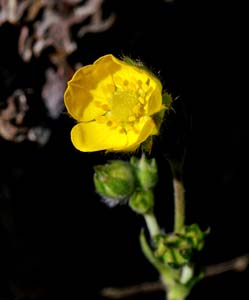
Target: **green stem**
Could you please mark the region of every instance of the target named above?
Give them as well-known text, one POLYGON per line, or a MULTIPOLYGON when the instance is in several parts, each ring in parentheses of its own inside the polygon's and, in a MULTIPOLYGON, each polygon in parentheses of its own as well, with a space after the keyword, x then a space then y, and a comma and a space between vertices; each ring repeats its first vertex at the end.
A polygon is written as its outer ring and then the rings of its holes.
POLYGON ((174 232, 180 233, 181 232, 184 226, 185 218, 185 203, 184 192, 185 192, 184 188, 183 181, 175 177, 173 179, 174 196, 175 208, 174 230, 174 232))
POLYGON ((186 287, 178 285, 175 285, 177 286, 171 288, 167 290, 167 300, 185 300, 187 296, 189 293, 188 289, 186 287))
POLYGON ((166 300, 185 300, 190 292, 190 288, 189 287, 185 285, 180 283, 176 277, 178 277, 177 271, 172 269, 169 270, 171 271, 165 270, 164 272, 164 270, 160 272, 162 282, 165 286, 166 294, 166 300))
POLYGON ((145 221, 151 237, 152 238, 157 235, 160 234, 160 228, 158 224, 157 220, 153 212, 149 213, 148 213, 144 215, 145 221))
POLYGON ((167 300, 185 300, 190 291, 189 287, 183 284, 178 280, 180 280, 181 270, 176 269, 172 268, 168 265, 163 263, 154 255, 154 251, 150 246, 147 241, 145 237, 144 231, 142 230, 140 234, 140 242, 142 250, 145 256, 152 265, 156 268, 160 275, 163 285, 164 283, 165 290, 167 293, 167 300))

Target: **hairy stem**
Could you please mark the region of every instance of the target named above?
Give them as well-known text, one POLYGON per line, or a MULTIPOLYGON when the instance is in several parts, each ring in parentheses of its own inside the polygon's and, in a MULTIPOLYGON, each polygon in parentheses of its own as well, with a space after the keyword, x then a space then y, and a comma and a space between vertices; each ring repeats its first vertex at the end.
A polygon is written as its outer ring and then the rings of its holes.
POLYGON ((184 194, 185 192, 183 182, 181 179, 174 177, 173 180, 174 195, 175 209, 174 229, 174 231, 178 233, 181 232, 184 226, 185 218, 185 199, 184 194))

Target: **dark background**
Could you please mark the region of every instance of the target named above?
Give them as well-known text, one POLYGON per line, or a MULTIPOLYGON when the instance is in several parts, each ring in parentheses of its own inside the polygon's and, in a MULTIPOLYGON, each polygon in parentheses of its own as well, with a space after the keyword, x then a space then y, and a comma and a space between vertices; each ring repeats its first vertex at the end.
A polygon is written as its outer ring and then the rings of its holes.
MULTIPOLYGON (((247 70, 246 41, 247 35, 245 9, 235 2, 218 6, 213 1, 176 1, 169 3, 162 1, 112 1, 106 2, 105 13, 116 12, 117 20, 110 29, 102 33, 87 34, 79 43, 78 50, 68 58, 71 64, 80 60, 84 64, 89 64, 102 55, 112 53, 118 57, 125 55, 140 59, 163 80, 164 87, 174 98, 175 113, 171 112, 160 136, 156 139, 151 155, 158 160, 160 180, 156 189, 157 200, 155 209, 162 227, 171 230, 173 210, 171 176, 167 158, 178 158, 186 147, 185 171, 184 176, 186 192, 186 220, 188 224, 197 222, 202 229, 210 227, 211 232, 202 256, 204 265, 221 262, 248 253, 248 182, 249 150, 248 119, 246 105, 248 94, 246 87, 247 70)), ((81 153, 74 148, 70 140, 70 131, 75 122, 64 111, 58 119, 50 120, 43 111, 42 116, 53 131, 48 143, 42 147, 31 142, 13 143, 0 138, 0 193, 1 197, 0 242, 0 299, 33 299, 50 299, 100 299, 99 291, 106 286, 124 286, 157 279, 157 274, 142 255, 138 240, 139 231, 144 225, 143 220, 124 205, 111 209, 104 205, 95 193, 92 180, 93 166, 115 156, 102 153, 81 153)), ((204 280, 195 287, 189 299, 217 299, 224 298, 245 299, 247 294, 248 270, 242 273, 230 272, 204 280)), ((2 33, 1 48, 1 62, 13 68, 18 60, 8 32, 2 33)), ((41 69, 35 64, 27 68, 19 64, 20 84, 34 85, 42 79, 41 69), (23 76, 27 82, 23 83, 23 76)), ((163 294, 158 293, 153 299, 163 299, 163 294)))

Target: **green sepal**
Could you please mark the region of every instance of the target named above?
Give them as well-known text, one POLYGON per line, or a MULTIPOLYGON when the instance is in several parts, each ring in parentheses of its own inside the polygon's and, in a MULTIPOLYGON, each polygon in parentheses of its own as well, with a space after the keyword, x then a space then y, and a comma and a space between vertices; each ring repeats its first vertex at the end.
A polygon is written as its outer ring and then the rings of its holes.
POLYGON ((140 61, 136 60, 133 59, 128 56, 123 56, 122 59, 124 62, 132 66, 141 67, 142 65, 142 63, 140 61))
POLYGON ((163 107, 160 111, 153 115, 152 118, 155 124, 158 131, 159 132, 164 119, 165 114, 166 110, 166 107, 163 107))
POLYGON ((140 146, 143 153, 151 153, 152 146, 153 144, 153 136, 149 136, 140 146))
POLYGON ((154 121, 158 131, 159 131, 163 122, 165 115, 165 113, 169 111, 171 109, 172 105, 172 97, 169 93, 165 92, 164 92, 162 96, 162 100, 163 108, 157 113, 152 116, 153 120, 154 121))
POLYGON ((171 109, 173 100, 171 95, 167 92, 164 92, 162 96, 162 102, 166 109, 167 110, 171 109))

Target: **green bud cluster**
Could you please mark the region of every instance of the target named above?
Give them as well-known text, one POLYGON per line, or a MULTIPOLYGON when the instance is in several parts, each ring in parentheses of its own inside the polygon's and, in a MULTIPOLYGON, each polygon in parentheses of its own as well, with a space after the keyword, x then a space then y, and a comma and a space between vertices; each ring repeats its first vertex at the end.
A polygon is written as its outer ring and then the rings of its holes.
POLYGON ((180 292, 181 296, 173 297, 169 299, 185 299, 194 285, 203 277, 203 272, 196 268, 194 258, 196 253, 197 253, 203 248, 205 239, 210 230, 202 231, 196 223, 189 226, 186 226, 181 233, 171 233, 167 234, 161 233, 153 237, 153 244, 147 242, 144 231, 142 229, 140 236, 140 241, 143 252, 146 257, 159 272, 162 276, 162 281, 171 286, 169 291, 173 293, 180 292))
POLYGON ((129 163, 121 160, 113 160, 104 165, 95 166, 94 182, 97 193, 103 198, 108 205, 114 206, 123 202, 128 201, 129 205, 136 213, 145 214, 152 211, 154 206, 154 200, 153 189, 156 185, 158 180, 157 167, 155 159, 147 160, 144 154, 140 159, 132 157, 129 163))
POLYGON ((204 245, 204 241, 208 231, 202 232, 197 224, 193 224, 185 227, 184 232, 181 233, 161 234, 155 237, 155 252, 154 250, 155 255, 160 261, 169 265, 175 268, 179 268, 185 264, 190 263, 192 258, 194 254, 202 249, 204 245))

